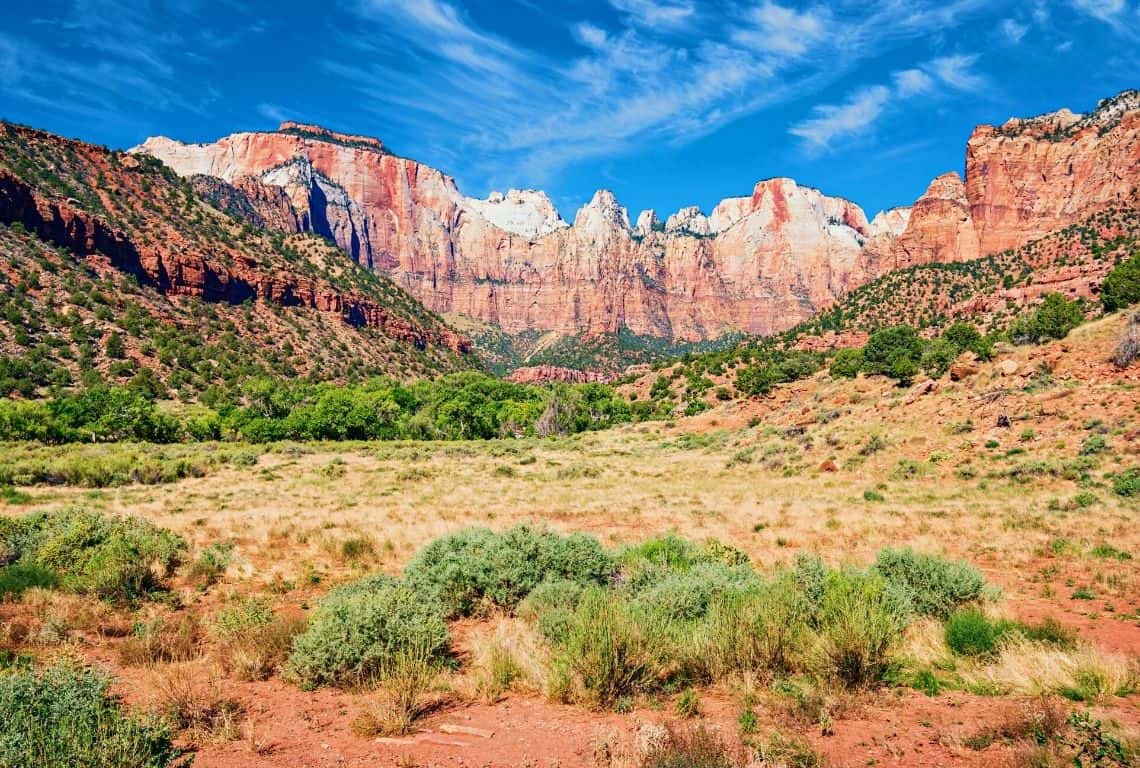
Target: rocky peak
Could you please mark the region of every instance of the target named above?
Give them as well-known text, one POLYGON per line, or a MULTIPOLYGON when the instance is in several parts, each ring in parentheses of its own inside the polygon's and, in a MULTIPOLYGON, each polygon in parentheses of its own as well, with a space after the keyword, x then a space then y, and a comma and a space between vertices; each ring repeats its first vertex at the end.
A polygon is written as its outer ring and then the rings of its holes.
POLYGON ((703 214, 697 206, 690 206, 681 209, 667 219, 664 230, 668 233, 687 233, 700 236, 706 236, 710 234, 710 226, 708 218, 703 214))
POLYGON ((626 208, 620 205, 611 191, 603 189, 596 192, 590 202, 578 211, 573 225, 576 229, 589 236, 596 236, 610 233, 615 229, 626 232, 631 229, 626 208))
POLYGON ((505 195, 499 192, 492 192, 486 200, 464 198, 463 203, 464 207, 478 214, 494 225, 509 232, 523 236, 532 241, 568 226, 545 193, 537 190, 520 190, 512 189, 505 195))
POLYGON ((649 209, 641 212, 637 220, 636 230, 642 235, 646 235, 660 226, 660 221, 654 209, 649 209))

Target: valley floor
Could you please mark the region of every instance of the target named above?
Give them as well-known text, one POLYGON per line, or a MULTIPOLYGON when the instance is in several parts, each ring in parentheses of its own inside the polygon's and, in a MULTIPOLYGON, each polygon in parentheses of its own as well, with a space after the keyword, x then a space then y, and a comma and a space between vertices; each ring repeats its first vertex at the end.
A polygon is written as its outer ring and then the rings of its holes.
MULTIPOLYGON (((334 584, 378 569, 397 574, 420 545, 470 524, 504 528, 522 520, 596 535, 609 547, 673 530, 690 539, 718 538, 746 552, 760 569, 791 562, 797 551, 813 551, 832 564, 867 565, 883 547, 903 546, 969 560, 1004 592, 994 611, 1023 620, 1055 619, 1074 630, 1109 667, 1136 670, 1140 642, 1140 505, 1114 492, 1112 476, 1140 465, 1140 369, 1117 373, 1106 361, 1123 319, 1118 317, 1079 328, 1066 342, 1009 353, 959 380, 899 389, 879 377, 834 383, 824 375, 781 388, 769 399, 723 404, 695 418, 637 425, 565 439, 453 443, 275 445, 259 453, 256 463, 166 485, 101 489, 24 487, 19 503, 0 502, 4 515, 69 505, 142 516, 185 535, 195 549, 229 541, 235 555, 220 583, 200 591, 181 584, 186 610, 205 616, 238 594, 271 593, 279 610, 301 614, 334 584)), ((89 627, 74 632, 68 641, 80 656, 112 669, 128 702, 148 707, 179 677, 191 688, 211 686, 241 703, 244 711, 230 737, 190 736, 198 748, 195 766, 509 765, 562 766, 627 765, 648 725, 680 720, 671 698, 639 699, 623 714, 553 703, 543 696, 540 675, 524 675, 500 694, 481 694, 474 663, 439 677, 431 694, 436 705, 410 737, 382 740, 355 735, 351 725, 371 694, 320 689, 309 693, 280 680, 241 683, 227 676, 207 652, 192 661, 136 667, 122 664, 117 633, 89 627)), ((824 693, 830 724, 822 727, 760 681, 742 679, 700 691, 700 716, 734 740, 742 706, 755 706, 760 736, 776 731, 804 736, 830 766, 1019 764, 1022 745, 1002 739, 999 726, 1033 705, 1050 671, 1004 659, 986 668, 966 666, 954 671, 965 681, 1000 681, 1002 695, 981 695, 973 684, 930 695, 903 686, 859 694, 824 693)), ((516 618, 493 616, 453 626, 459 660, 476 660, 488 636, 511 642, 524 657, 527 635, 516 618)), ((1057 706, 1087 708, 1125 733, 1140 733, 1140 698, 1134 693, 1057 706)), ((0 604, 0 622, 33 621, 26 604, 0 604)), ((907 648, 921 656, 924 638, 912 635, 907 648)))

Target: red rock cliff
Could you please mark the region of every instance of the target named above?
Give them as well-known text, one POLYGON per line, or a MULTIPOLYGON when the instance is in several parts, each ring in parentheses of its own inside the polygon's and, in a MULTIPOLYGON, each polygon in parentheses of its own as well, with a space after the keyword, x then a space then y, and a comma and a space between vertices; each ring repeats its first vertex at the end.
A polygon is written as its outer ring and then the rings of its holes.
POLYGON ((241 189, 270 226, 311 230, 331 238, 363 264, 386 273, 434 311, 459 313, 498 325, 510 333, 539 330, 571 334, 608 333, 626 327, 636 333, 683 340, 710 338, 730 329, 763 334, 778 332, 808 318, 846 291, 891 270, 929 262, 965 260, 1019 245, 1112 205, 1137 202, 1140 179, 1140 94, 1126 91, 1085 118, 1068 112, 976 129, 967 146, 965 182, 954 172, 935 179, 913 208, 887 212, 870 225, 859 206, 783 179, 761 181, 750 196, 724 200, 708 218, 692 207, 670 216, 662 231, 653 212, 642 214, 635 229, 611 193, 601 191, 567 225, 540 192, 517 191, 476 201, 462 196, 451 178, 434 169, 387 153, 378 141, 288 123, 278 132, 235 134, 212 144, 188 145, 163 138, 150 139, 136 150, 157 156, 182 175, 215 175, 241 189))

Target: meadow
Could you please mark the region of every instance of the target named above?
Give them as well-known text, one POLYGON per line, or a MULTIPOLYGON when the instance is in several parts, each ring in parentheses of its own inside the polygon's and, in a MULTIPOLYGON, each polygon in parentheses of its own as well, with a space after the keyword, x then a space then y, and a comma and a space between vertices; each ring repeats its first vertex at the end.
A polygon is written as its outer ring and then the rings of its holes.
MULTIPOLYGON (((206 469, 124 484, 69 479, 5 487, 0 494, 4 517, 28 522, 0 573, 0 649, 8 666, 39 665, 8 677, 13 685, 62 686, 69 701, 102 685, 122 697, 124 751, 154 744, 155 765, 177 764, 177 750, 189 750, 198 765, 442 764, 466 758, 493 765, 735 765, 749 756, 769 765, 862 765, 906 759, 907 764, 1018 765, 1125 765, 1136 756, 1140 615, 1136 379, 1104 362, 1124 320, 1119 316, 1078 328, 1065 342, 1004 352, 965 378, 903 388, 884 377, 813 375, 761 398, 714 403, 700 415, 559 437, 472 441, 307 442, 66 445, 52 447, 52 460, 93 466, 172 460, 206 469), (90 681, 78 661, 110 675, 90 681)), ((2 448, 5 466, 38 461, 45 448, 15 443, 2 448)))

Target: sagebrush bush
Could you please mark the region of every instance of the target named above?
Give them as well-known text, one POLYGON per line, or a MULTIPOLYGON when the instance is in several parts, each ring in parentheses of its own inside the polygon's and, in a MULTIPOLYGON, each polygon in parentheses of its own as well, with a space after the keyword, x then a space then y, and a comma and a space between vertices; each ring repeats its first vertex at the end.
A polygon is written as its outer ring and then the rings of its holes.
POLYGON ((614 561, 594 537, 581 534, 560 535, 554 532, 525 525, 516 526, 501 533, 479 528, 468 529, 433 541, 417 553, 405 570, 404 577, 409 586, 442 602, 449 616, 471 615, 484 600, 501 607, 512 609, 540 584, 550 580, 570 580, 584 585, 606 583, 615 571, 614 561))
POLYGON ((966 603, 975 602, 982 598, 986 583, 981 573, 968 563, 961 561, 948 561, 935 555, 919 553, 906 548, 882 550, 878 555, 873 569, 888 581, 904 590, 908 595, 915 611, 923 615, 944 618, 966 603))
POLYGON ((68 590, 114 600, 134 600, 163 588, 165 580, 179 563, 186 548, 185 540, 169 530, 158 528, 147 521, 132 517, 118 518, 78 508, 29 515, 0 530, 6 547, 15 552, 15 559, 22 564, 37 566, 55 573, 62 587, 68 590))
POLYGON ((714 598, 729 594, 742 594, 760 586, 759 575, 747 566, 732 567, 714 563, 701 563, 684 572, 667 571, 657 572, 651 569, 642 570, 637 581, 630 584, 633 602, 636 607, 671 621, 681 621, 698 619, 705 616, 714 598))
POLYGON ((305 685, 346 685, 382 678, 401 655, 414 648, 427 655, 433 661, 441 661, 450 647, 450 635, 444 616, 444 608, 429 595, 416 588, 382 576, 374 576, 333 590, 323 599, 313 614, 307 630, 295 638, 287 664, 288 673, 305 685))
POLYGON ((181 763, 179 750, 174 747, 168 728, 160 722, 141 719, 124 711, 119 700, 109 694, 110 679, 100 673, 64 661, 41 669, 14 669, 0 675, 0 766, 7 768, 57 768, 61 766, 87 766, 102 768, 162 768, 181 763))

